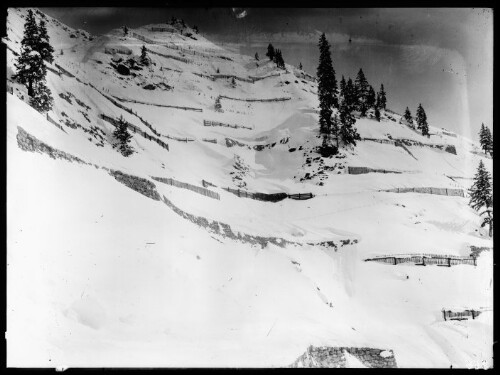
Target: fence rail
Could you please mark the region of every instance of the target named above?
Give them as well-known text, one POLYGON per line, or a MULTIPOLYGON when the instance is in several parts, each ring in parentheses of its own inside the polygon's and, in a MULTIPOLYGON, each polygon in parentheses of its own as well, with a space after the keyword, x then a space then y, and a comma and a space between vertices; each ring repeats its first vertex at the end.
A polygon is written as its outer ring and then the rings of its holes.
POLYGON ((202 138, 202 141, 207 142, 208 142, 212 143, 217 144, 217 139, 213 138, 215 139, 212 139, 202 138))
POLYGON ((472 257, 467 257, 445 256, 433 254, 434 255, 422 255, 424 254, 416 255, 409 255, 397 256, 398 255, 391 256, 384 256, 366 259, 364 261, 372 261, 390 264, 395 265, 403 263, 413 263, 417 265, 434 265, 452 267, 450 266, 462 264, 477 266, 476 258, 472 257))
POLYGON ((48 113, 46 115, 47 121, 48 121, 66 133, 66 130, 58 123, 50 117, 48 113))
POLYGON ((200 108, 188 107, 169 105, 152 103, 148 102, 140 101, 132 99, 128 99, 115 96, 113 97, 117 99, 118 100, 123 102, 127 102, 139 104, 148 105, 160 107, 171 108, 177 109, 188 110, 199 112, 200 112, 204 111, 200 108))
POLYGON ((212 121, 204 120, 203 121, 204 126, 217 126, 228 127, 238 129, 236 128, 241 128, 250 130, 254 130, 251 128, 246 126, 240 125, 235 125, 224 123, 212 121))
POLYGON ((183 182, 170 178, 155 177, 151 176, 152 179, 169 185, 190 190, 199 194, 215 199, 220 200, 220 197, 218 193, 205 188, 200 187, 198 186, 183 182))
POLYGON ((120 54, 131 55, 132 53, 133 52, 129 49, 126 49, 110 47, 105 47, 104 52, 107 54, 114 54, 118 53, 120 54))
POLYGON ((311 193, 299 193, 297 194, 290 194, 289 193, 288 198, 296 200, 305 200, 313 198, 315 196, 311 193))
POLYGON ((464 189, 449 188, 445 188, 423 187, 415 187, 409 188, 403 187, 405 188, 398 188, 383 190, 379 190, 382 192, 406 193, 410 192, 439 195, 454 196, 465 197, 464 189))

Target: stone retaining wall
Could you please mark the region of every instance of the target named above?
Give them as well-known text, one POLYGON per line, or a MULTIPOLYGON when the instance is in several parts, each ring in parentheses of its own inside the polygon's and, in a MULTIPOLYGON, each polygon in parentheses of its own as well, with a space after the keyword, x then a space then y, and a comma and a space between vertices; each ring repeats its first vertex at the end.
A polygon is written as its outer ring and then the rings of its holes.
POLYGON ((362 347, 316 347, 310 346, 305 353, 289 366, 295 368, 345 368, 347 364, 345 352, 357 358, 364 366, 371 368, 397 368, 397 366, 393 351, 381 349, 362 347))

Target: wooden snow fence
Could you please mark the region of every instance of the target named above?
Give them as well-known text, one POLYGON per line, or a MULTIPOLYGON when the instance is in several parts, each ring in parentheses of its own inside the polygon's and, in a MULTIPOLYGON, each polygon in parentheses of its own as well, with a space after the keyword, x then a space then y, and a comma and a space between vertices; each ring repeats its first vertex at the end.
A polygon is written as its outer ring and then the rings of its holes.
POLYGON ((456 139, 457 135, 457 134, 449 132, 444 129, 442 129, 442 134, 452 137, 455 137, 456 139))
POLYGON ((48 113, 46 115, 47 121, 51 123, 63 131, 66 132, 64 128, 58 123, 50 117, 48 113))
POLYGON ((204 120, 203 121, 204 126, 217 126, 228 127, 238 129, 236 128, 241 128, 250 130, 254 130, 252 128, 245 126, 241 125, 237 125, 229 124, 219 122, 204 120))
POLYGON ((311 193, 299 193, 297 194, 290 194, 289 193, 288 198, 296 200, 305 200, 313 198, 315 196, 311 193))
POLYGON ((180 188, 187 189, 202 195, 215 199, 220 200, 220 197, 218 193, 205 188, 194 185, 187 183, 178 181, 174 179, 170 178, 155 177, 151 176, 152 179, 166 184, 180 188))
POLYGON ((407 255, 381 256, 364 260, 366 261, 372 261, 384 263, 394 265, 405 263, 412 263, 416 265, 420 265, 424 266, 429 265, 434 265, 450 267, 455 265, 463 264, 477 266, 476 258, 472 257, 462 257, 442 255, 430 254, 409 254, 407 255))
MULTIPOLYGON (((142 137, 155 142, 161 147, 169 151, 169 145, 164 142, 160 139, 150 135, 143 131, 138 127, 128 122, 125 123, 127 123, 127 127, 130 128, 133 133, 136 133, 142 136, 142 137)), ((116 127, 118 123, 118 120, 112 117, 108 116, 104 114, 100 114, 100 117, 104 120, 110 123, 116 127)))
POLYGON ((119 53, 119 54, 130 55, 132 54, 132 51, 130 49, 126 49, 113 47, 105 47, 104 52, 107 54, 111 54, 111 55, 119 53))
POLYGON ((249 80, 250 79, 254 82, 256 82, 265 79, 274 77, 278 77, 281 75, 278 73, 274 74, 272 74, 265 76, 261 77, 249 76, 249 80))
POLYGON ((52 71, 51 72, 58 75, 59 77, 61 74, 61 72, 53 68, 49 65, 45 65, 48 71, 52 71))
POLYGON ((184 138, 171 136, 169 135, 163 135, 165 138, 181 142, 186 142, 184 143, 191 142, 192 142, 196 140, 192 138, 188 138, 186 137, 184 138))
POLYGON ((428 194, 440 195, 466 197, 463 189, 447 188, 422 187, 414 187, 410 188, 405 187, 401 188, 396 188, 384 190, 379 190, 383 192, 404 193, 408 193, 410 192, 428 194))
POLYGON ((217 140, 216 138, 212 139, 202 138, 202 141, 207 142, 208 142, 212 143, 217 144, 217 140))
POLYGON ((152 32, 166 32, 173 33, 178 32, 176 31, 178 30, 173 27, 151 27, 150 30, 152 32))
POLYGON ((135 100, 133 99, 128 99, 117 97, 115 95, 115 98, 123 102, 126 102, 138 104, 148 105, 160 107, 177 109, 194 111, 196 112, 200 112, 204 111, 201 108, 187 107, 170 105, 153 103, 135 100))
POLYGON ((400 174, 404 172, 399 171, 380 169, 376 169, 365 167, 356 167, 348 166, 348 174, 352 174, 356 175, 356 174, 377 173, 393 173, 400 174))
POLYGON ((250 102, 277 102, 291 100, 291 97, 274 98, 264 99, 251 99, 239 98, 235 98, 221 95, 218 97, 222 98, 232 100, 250 102))
POLYGON ((256 200, 273 202, 277 202, 287 198, 287 194, 285 193, 265 194, 267 193, 254 193, 248 192, 244 190, 238 189, 232 189, 228 187, 229 188, 221 188, 227 191, 240 197, 248 198, 256 200))
POLYGON ((68 76, 72 78, 75 78, 75 75, 74 75, 67 70, 63 68, 63 67, 56 63, 54 64, 59 70, 59 71, 68 76))
POLYGON ((148 49, 148 53, 150 53, 166 58, 174 59, 175 60, 190 64, 194 62, 193 61, 189 59, 177 56, 164 54, 148 49))
POLYGON ((215 79, 226 79, 233 78, 236 80, 250 83, 254 83, 254 80, 250 78, 244 78, 233 75, 218 74, 214 74, 213 77, 215 79))
POLYGON ((473 310, 467 310, 459 312, 456 312, 449 310, 442 309, 443 318, 445 321, 450 320, 468 320, 471 316, 473 320, 474 319, 481 313, 481 311, 473 310))

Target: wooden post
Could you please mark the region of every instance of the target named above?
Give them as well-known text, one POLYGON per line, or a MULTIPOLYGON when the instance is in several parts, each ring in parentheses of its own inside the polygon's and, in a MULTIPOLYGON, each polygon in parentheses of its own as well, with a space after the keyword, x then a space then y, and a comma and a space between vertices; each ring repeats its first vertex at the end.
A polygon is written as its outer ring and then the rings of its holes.
POLYGON ((394 264, 395 265, 397 265, 397 258, 395 257, 393 258, 394 264))
POLYGON ((451 257, 447 258, 448 262, 448 267, 451 267, 451 258, 449 258, 451 257))
POLYGON ((425 267, 426 264, 425 263, 425 256, 422 256, 422 263, 425 267))
POLYGON ((476 257, 473 257, 474 266, 477 266, 476 259, 476 257))
POLYGON ((444 309, 442 310, 443 314, 444 321, 448 320, 446 318, 446 312, 444 309))

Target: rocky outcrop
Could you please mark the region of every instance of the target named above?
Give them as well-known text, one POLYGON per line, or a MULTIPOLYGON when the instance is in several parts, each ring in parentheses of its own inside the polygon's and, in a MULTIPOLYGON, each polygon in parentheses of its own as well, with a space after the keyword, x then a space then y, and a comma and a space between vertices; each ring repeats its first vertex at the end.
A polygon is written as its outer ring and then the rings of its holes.
POLYGON ((161 200, 160 196, 156 189, 156 185, 150 181, 146 179, 131 175, 129 175, 117 170, 110 170, 109 173, 118 181, 130 188, 144 195, 149 198, 156 200, 161 200))
POLYGON ((363 347, 359 348, 353 347, 316 347, 310 346, 305 353, 289 366, 295 368, 343 368, 347 367, 347 362, 345 353, 348 353, 356 358, 365 366, 371 368, 397 368, 396 361, 392 350, 387 350, 363 347))

